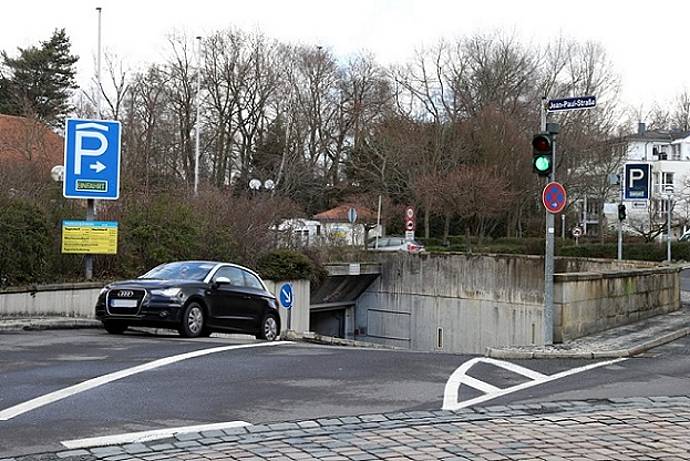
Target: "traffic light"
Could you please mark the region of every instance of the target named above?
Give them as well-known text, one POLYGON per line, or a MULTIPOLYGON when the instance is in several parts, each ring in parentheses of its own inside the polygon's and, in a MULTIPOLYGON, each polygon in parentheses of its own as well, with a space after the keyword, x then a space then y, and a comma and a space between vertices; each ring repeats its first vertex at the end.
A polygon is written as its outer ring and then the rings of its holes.
POLYGON ((553 138, 551 133, 543 132, 535 135, 532 141, 533 153, 532 163, 534 172, 541 176, 549 176, 553 169, 553 138))
POLYGON ((622 221, 626 219, 626 208, 625 204, 619 204, 618 207, 618 217, 619 221, 622 221))

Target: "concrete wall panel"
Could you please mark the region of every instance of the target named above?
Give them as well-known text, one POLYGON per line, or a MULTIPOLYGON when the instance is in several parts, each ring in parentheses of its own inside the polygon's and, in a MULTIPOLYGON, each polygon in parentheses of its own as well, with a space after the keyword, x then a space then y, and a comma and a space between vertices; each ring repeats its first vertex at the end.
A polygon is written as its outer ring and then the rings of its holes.
MULTIPOLYGON (((360 335, 356 338, 417 350, 474 353, 483 353, 487 346, 542 344, 543 300, 544 279, 543 258, 530 256, 445 254, 441 255, 382 255, 379 259, 382 275, 359 299, 356 306, 357 323, 360 335), (438 347, 438 328, 443 328, 443 348, 438 347), (404 311, 409 317, 409 323, 396 320, 404 311)), ((562 270, 575 270, 580 272, 557 275, 555 281, 555 340, 570 339, 680 308, 678 269, 656 268, 650 263, 570 258, 557 258, 557 265, 562 270)))

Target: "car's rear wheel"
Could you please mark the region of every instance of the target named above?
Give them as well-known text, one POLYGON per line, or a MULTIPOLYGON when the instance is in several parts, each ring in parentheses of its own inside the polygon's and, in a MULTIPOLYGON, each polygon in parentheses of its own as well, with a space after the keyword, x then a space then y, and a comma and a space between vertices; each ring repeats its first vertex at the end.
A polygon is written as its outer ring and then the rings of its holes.
POLYGON ((126 323, 115 321, 103 321, 103 325, 106 331, 110 334, 122 334, 129 327, 126 323))
POLYGON ((201 336, 204 331, 206 331, 205 324, 206 316, 203 307, 197 302, 191 302, 184 308, 179 331, 180 335, 184 337, 193 338, 201 336))
POLYGON ((266 314, 263 318, 260 325, 260 329, 256 337, 258 339, 263 339, 269 341, 273 341, 277 339, 279 333, 278 328, 278 322, 276 316, 273 314, 266 314))

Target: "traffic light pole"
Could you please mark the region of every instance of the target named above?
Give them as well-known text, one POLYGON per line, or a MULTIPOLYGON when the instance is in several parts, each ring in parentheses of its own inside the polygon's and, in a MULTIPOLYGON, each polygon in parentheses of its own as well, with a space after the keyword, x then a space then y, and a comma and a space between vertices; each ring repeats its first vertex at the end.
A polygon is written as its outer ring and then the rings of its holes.
MULTIPOLYGON (((622 262, 623 256, 623 241, 622 224, 623 220, 620 217, 620 211, 619 214, 618 224, 617 255, 617 259, 622 262)), ((623 179, 622 181, 623 176, 619 174, 619 209, 623 202, 623 179)))
MULTIPOLYGON (((545 276, 544 306, 543 323, 543 337, 545 345, 553 344, 554 291, 554 262, 555 216, 547 210, 546 215, 545 260, 544 272, 545 276)), ((541 122, 540 131, 543 132, 547 131, 547 127, 546 98, 542 98, 541 105, 541 122)), ((554 138, 552 154, 552 167, 550 181, 555 181, 556 159, 556 143, 554 138)))

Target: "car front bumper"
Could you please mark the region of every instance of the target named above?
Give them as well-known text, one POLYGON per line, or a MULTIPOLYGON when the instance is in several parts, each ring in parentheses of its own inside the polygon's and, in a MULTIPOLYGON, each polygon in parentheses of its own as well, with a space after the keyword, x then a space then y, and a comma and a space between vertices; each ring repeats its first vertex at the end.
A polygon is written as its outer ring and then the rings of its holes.
POLYGON ((182 300, 177 298, 170 298, 158 296, 151 296, 147 291, 137 302, 136 306, 130 307, 114 307, 114 300, 109 295, 109 291, 100 295, 95 307, 95 316, 98 320, 105 321, 119 321, 134 324, 157 326, 175 324, 179 324, 181 317, 184 304, 182 300))

